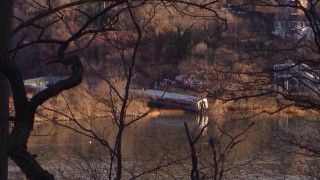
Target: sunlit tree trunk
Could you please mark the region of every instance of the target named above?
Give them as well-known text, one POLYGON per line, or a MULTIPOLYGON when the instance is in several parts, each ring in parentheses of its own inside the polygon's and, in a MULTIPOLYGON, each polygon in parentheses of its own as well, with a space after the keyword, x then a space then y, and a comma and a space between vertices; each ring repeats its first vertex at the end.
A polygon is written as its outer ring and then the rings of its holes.
MULTIPOLYGON (((7 180, 8 176, 8 165, 7 150, 6 146, 7 142, 8 126, 8 105, 9 107, 8 98, 8 84, 6 79, 3 74, 0 74, 0 148, 1 146, 0 153, 0 180, 7 180)), ((0 0, 0 23, 1 21, 0 30, 0 62, 5 61, 7 56, 3 54, 8 50, 10 42, 10 36, 12 21, 12 11, 13 0, 0 0)))

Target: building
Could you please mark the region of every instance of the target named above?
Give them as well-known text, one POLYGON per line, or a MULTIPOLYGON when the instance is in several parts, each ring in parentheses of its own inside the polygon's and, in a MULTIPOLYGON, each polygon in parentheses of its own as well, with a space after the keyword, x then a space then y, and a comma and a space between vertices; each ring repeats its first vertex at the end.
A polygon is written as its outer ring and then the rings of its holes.
POLYGON ((313 37, 313 33, 311 27, 310 29, 309 23, 305 16, 303 11, 301 9, 295 8, 293 7, 296 6, 300 6, 300 5, 307 8, 308 4, 307 0, 300 0, 300 4, 296 4, 298 3, 294 0, 284 0, 280 1, 281 4, 287 6, 288 7, 278 7, 278 10, 275 15, 274 24, 274 29, 272 33, 277 36, 284 38, 291 39, 295 41, 299 40, 303 38, 310 39, 313 37))

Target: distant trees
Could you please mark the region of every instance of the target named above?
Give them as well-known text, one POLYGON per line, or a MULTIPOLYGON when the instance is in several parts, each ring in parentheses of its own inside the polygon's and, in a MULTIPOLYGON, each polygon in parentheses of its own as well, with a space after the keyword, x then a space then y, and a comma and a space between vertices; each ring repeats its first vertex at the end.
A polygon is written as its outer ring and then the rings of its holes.
MULTIPOLYGON (((257 0, 255 1, 238 1, 229 7, 236 9, 240 8, 246 15, 255 10, 265 13, 273 12, 275 17, 272 20, 275 26, 281 24, 287 34, 282 37, 270 34, 269 41, 260 41, 252 39, 243 39, 238 45, 237 53, 239 56, 235 59, 233 69, 218 68, 216 71, 231 75, 233 81, 233 85, 225 88, 226 96, 219 96, 224 100, 236 100, 252 98, 270 99, 275 105, 274 109, 262 111, 267 113, 272 114, 291 107, 297 108, 305 112, 311 112, 310 110, 314 110, 319 113, 320 84, 319 61, 319 18, 318 14, 320 9, 318 1, 302 1, 298 0, 290 1, 279 1, 257 0), (312 31, 312 39, 307 34, 301 34, 301 31, 308 29, 312 31)), ((307 133, 295 133, 286 131, 282 129, 278 129, 279 133, 275 141, 279 142, 283 142, 283 147, 277 147, 286 154, 292 153, 298 156, 302 155, 310 165, 310 170, 302 173, 311 177, 318 177, 317 173, 311 171, 320 168, 312 163, 311 157, 319 157, 319 130, 315 124, 312 129, 307 133)), ((296 115, 301 121, 305 120, 305 128, 310 123, 319 123, 316 118, 313 122, 311 115, 306 113, 306 118, 296 115)), ((234 11, 233 16, 242 16, 234 11)))
MULTIPOLYGON (((8 25, 0 28, 0 71, 4 77, 4 81, 9 80, 16 114, 7 119, 8 94, 1 93, 1 142, 3 166, 1 175, 6 176, 5 170, 6 156, 11 157, 29 179, 53 179, 53 175, 42 168, 28 151, 26 147, 34 122, 35 111, 46 102, 59 94, 80 84, 83 78, 83 71, 87 72, 89 77, 99 79, 99 83, 88 80, 88 88, 83 91, 90 98, 93 112, 101 112, 106 120, 116 124, 115 139, 109 140, 94 127, 89 127, 80 123, 74 115, 74 111, 87 115, 83 109, 72 109, 66 100, 70 113, 62 114, 74 122, 83 134, 94 139, 106 148, 109 157, 107 178, 123 179, 124 172, 123 141, 127 127, 138 121, 148 113, 147 109, 134 118, 127 115, 136 107, 135 98, 129 91, 137 83, 145 86, 148 82, 139 82, 140 77, 151 81, 168 75, 164 73, 169 71, 172 77, 180 72, 200 77, 211 82, 211 86, 203 91, 213 98, 228 101, 259 97, 269 97, 276 101, 277 109, 273 113, 291 106, 297 106, 307 109, 319 109, 319 89, 312 88, 306 84, 319 85, 319 79, 307 77, 297 73, 291 77, 304 81, 304 87, 312 93, 292 93, 285 84, 278 84, 274 79, 274 74, 288 71, 305 63, 312 68, 298 69, 302 72, 319 75, 319 54, 318 3, 310 0, 311 5, 306 7, 298 1, 293 4, 283 4, 263 0, 239 2, 240 10, 250 5, 250 10, 259 7, 277 8, 284 7, 299 9, 304 13, 314 34, 314 42, 303 38, 286 46, 285 40, 274 37, 273 44, 266 40, 257 42, 250 32, 245 32, 248 39, 239 40, 241 18, 237 19, 237 24, 229 27, 234 34, 221 33, 226 29, 225 12, 221 13, 219 8, 227 7, 220 1, 130 1, 126 0, 114 1, 98 1, 79 0, 75 1, 27 1, 15 1, 16 7, 14 14, 14 28, 10 31, 10 22, 3 24, 8 25), (68 79, 56 83, 28 99, 23 84, 23 76, 37 75, 44 72, 48 73, 57 72, 70 75, 68 79), (274 70, 273 64, 281 64, 290 59, 294 63, 282 69, 274 70), (8 120, 12 121, 12 131, 6 132, 8 120), (29 68, 19 68, 21 64, 30 66, 30 61, 34 64, 29 68), (94 91, 98 83, 105 88, 94 91), (275 84, 282 88, 275 90, 270 88, 275 84), (13 43, 8 49, 11 37, 13 43), (7 155, 4 148, 9 148, 7 155), (37 70, 35 66, 42 66, 37 70), (168 67, 161 69, 162 65, 168 67)), ((208 178, 221 179, 225 170, 227 154, 232 153, 235 146, 245 140, 245 136, 253 125, 248 125, 242 130, 231 135, 215 123, 217 135, 206 142, 208 152, 213 158, 207 161, 204 160, 201 168, 196 163, 199 158, 196 145, 204 129, 193 137, 186 123, 186 129, 193 165, 190 177, 194 179, 208 178), (222 143, 222 138, 227 145, 222 143)), ((318 155, 319 149, 316 138, 310 141, 304 137, 288 136, 290 144, 318 155)), ((10 2, 4 0, 0 5, 0 22, 7 22, 11 18, 10 2)), ((138 174, 132 173, 132 179, 178 161, 168 161, 138 174)), ((0 91, 6 93, 7 85, 0 82, 0 91)), ((242 11, 233 13, 240 16, 242 11)), ((59 114, 53 106, 52 111, 59 114)), ((88 116, 88 121, 95 117, 88 116)))
MULTIPOLYGON (((54 179, 53 175, 41 167, 33 155, 27 151, 27 143, 33 128, 35 114, 37 110, 43 103, 64 91, 72 88, 81 83, 83 74, 83 50, 100 39, 110 44, 106 48, 115 47, 118 57, 112 60, 121 60, 124 68, 125 79, 124 94, 114 87, 108 78, 104 78, 110 89, 110 103, 115 103, 116 97, 120 102, 111 106, 111 111, 118 128, 118 133, 114 148, 108 142, 95 135, 93 130, 84 129, 110 150, 111 158, 116 159, 116 179, 122 179, 122 138, 124 128, 139 119, 127 121, 126 114, 130 96, 129 92, 133 78, 139 53, 140 42, 143 36, 144 27, 152 16, 145 20, 143 16, 138 16, 140 7, 148 6, 155 13, 158 6, 180 12, 188 16, 197 18, 212 17, 219 20, 223 20, 216 11, 216 5, 218 1, 199 2, 179 1, 107 1, 103 2, 97 1, 78 0, 69 2, 61 1, 54 2, 50 1, 43 2, 33 1, 28 2, 16 1, 16 10, 12 10, 11 5, 12 1, 1 2, 1 10, 0 17, 7 26, 1 29, 0 71, 9 82, 15 110, 13 117, 6 118, 7 110, 7 97, 5 93, 1 94, 1 100, 4 105, 2 110, 1 141, 2 153, 1 160, 8 156, 17 164, 28 179, 54 179), (39 59, 33 60, 34 66, 40 65, 41 60, 39 57, 47 59, 44 67, 54 67, 55 70, 69 74, 69 78, 60 81, 28 99, 24 88, 22 71, 17 64, 26 60, 26 55, 36 47, 39 51, 35 57, 39 59), (5 133, 7 121, 12 121, 12 128, 9 133, 5 133), (10 31, 10 17, 14 18, 14 27, 10 31), (14 40, 9 49, 9 38, 14 40), (122 48, 130 48, 126 53, 122 48), (124 20, 124 15, 130 18, 124 20), (8 149, 6 154, 4 148, 8 149)), ((184 43, 177 46, 180 51, 185 51, 184 43)), ((90 62, 94 59, 86 59, 90 62)), ((3 85, 4 91, 7 87, 3 85)), ((6 172, 1 174, 6 176, 6 172)))
MULTIPOLYGON (((255 1, 235 1, 229 4, 229 27, 236 28, 234 24, 238 24, 238 26, 251 25, 245 23, 251 18, 250 15, 260 17, 261 21, 268 21, 271 26, 275 26, 278 21, 282 24, 286 24, 291 27, 290 33, 294 34, 298 32, 296 28, 300 27, 294 22, 306 21, 305 28, 311 29, 313 33, 313 38, 309 39, 306 35, 301 34, 300 39, 296 39, 296 36, 290 36, 282 37, 272 34, 273 27, 270 28, 270 32, 260 32, 259 28, 245 32, 238 30, 238 34, 235 30, 230 34, 222 34, 228 41, 225 43, 230 43, 232 37, 237 48, 229 46, 223 46, 214 52, 218 61, 224 59, 218 64, 212 64, 216 72, 231 76, 234 81, 233 87, 237 86, 238 88, 234 89, 238 95, 237 99, 267 95, 275 95, 274 98, 280 96, 291 103, 284 103, 278 105, 282 108, 290 106, 299 106, 303 108, 313 108, 318 109, 317 99, 319 94, 319 89, 310 87, 310 83, 317 88, 319 83, 317 79, 319 75, 318 71, 319 65, 318 61, 319 57, 319 46, 317 42, 319 41, 318 18, 316 14, 319 10, 318 3, 314 1, 309 2, 296 0, 297 1, 271 1, 257 0, 255 1), (276 82, 277 77, 287 73, 291 77, 287 79, 298 79, 301 86, 311 92, 299 94, 293 93, 287 87, 276 82), (287 64, 287 66, 279 69, 274 69, 275 64, 287 64), (301 74, 312 74, 313 78, 305 76, 301 74), (272 89, 273 85, 280 87, 278 90, 272 89), (233 22, 237 18, 244 22, 233 22), (303 64, 308 65, 304 68, 300 68, 303 64), (272 13, 267 20, 267 16, 262 15, 264 14, 268 15, 272 13), (284 14, 288 17, 279 17, 284 14), (298 68, 300 72, 293 71, 298 68), (247 36, 242 36, 244 32, 247 36), (248 92, 252 92, 246 95, 244 95, 248 92)), ((232 89, 225 87, 226 92, 232 89)), ((226 97, 220 97, 223 99, 229 99, 226 97)))
MULTIPOLYGON (((133 86, 133 82, 140 79, 134 79, 136 73, 141 73, 136 69, 144 67, 144 62, 139 58, 145 55, 142 49, 148 41, 143 39, 144 35, 150 38, 145 34, 148 28, 152 28, 152 25, 154 16, 159 16, 158 12, 158 8, 169 8, 166 10, 173 10, 175 8, 162 6, 161 3, 154 6, 145 2, 141 3, 126 4, 128 9, 121 14, 118 18, 120 24, 118 24, 119 28, 123 28, 123 32, 114 32, 111 37, 109 34, 104 34, 104 41, 98 43, 104 43, 114 54, 108 55, 109 59, 103 59, 102 65, 106 67, 102 68, 97 66, 87 58, 88 72, 94 74, 101 82, 99 90, 85 93, 89 99, 93 100, 92 106, 100 108, 96 109, 104 114, 103 119, 107 122, 115 125, 117 129, 112 129, 115 134, 115 138, 109 139, 103 134, 99 134, 99 128, 92 126, 88 128, 81 123, 77 118, 73 116, 71 111, 71 116, 64 114, 68 119, 76 123, 77 127, 81 133, 94 139, 107 149, 108 160, 106 170, 108 179, 120 179, 124 177, 124 170, 129 171, 130 167, 124 164, 125 160, 123 153, 123 140, 125 136, 125 131, 135 123, 147 115, 150 111, 139 112, 137 116, 130 116, 130 111, 138 108, 135 103, 135 95, 130 91, 133 86), (152 8, 153 16, 142 16, 144 9, 152 8), (120 72, 116 72, 112 69, 108 69, 113 63, 120 72)), ((137 178, 141 176, 158 170, 175 163, 175 161, 179 162, 179 160, 163 161, 158 166, 146 168, 138 171, 131 174, 133 179, 137 178)), ((180 36, 176 41, 181 45, 173 48, 180 48, 186 44, 179 41, 180 36)), ((198 9, 200 5, 192 3, 188 5, 198 9)), ((85 118, 89 121, 95 118, 89 115, 85 118)), ((189 2, 179 2, 178 5, 183 5, 189 2)), ((76 130, 73 126, 63 126, 76 130)), ((136 167, 132 167, 133 171, 136 167)), ((126 179, 128 175, 126 171, 126 179)), ((164 158, 167 156, 164 153, 164 158)))
MULTIPOLYGON (((237 5, 244 8, 248 6, 257 8, 264 7, 274 10, 274 14, 285 13, 279 11, 287 9, 288 20, 280 20, 279 22, 283 24, 288 24, 296 22, 300 19, 300 21, 306 21, 305 28, 311 29, 313 33, 313 37, 311 39, 306 36, 301 36, 300 39, 296 39, 296 36, 287 36, 285 37, 273 36, 270 42, 262 46, 250 47, 244 46, 243 50, 238 52, 242 56, 239 56, 239 60, 247 64, 252 63, 262 68, 248 67, 244 69, 238 68, 232 71, 226 71, 229 73, 234 73, 236 76, 241 75, 245 75, 252 79, 261 78, 265 77, 265 81, 252 81, 246 82, 242 81, 238 81, 239 84, 244 83, 248 86, 256 84, 260 84, 257 89, 265 91, 258 91, 250 96, 268 95, 272 94, 276 97, 282 97, 285 100, 283 101, 278 98, 280 109, 290 106, 297 106, 306 109, 319 109, 318 99, 319 97, 319 51, 319 27, 317 14, 319 10, 319 6, 317 1, 308 1, 307 6, 305 1, 270 1, 259 0, 250 2, 243 2, 237 5), (284 81, 290 81, 295 79, 299 82, 300 90, 304 89, 304 93, 293 93, 290 88, 284 84, 284 81), (282 67, 274 68, 276 64, 282 64, 282 67), (282 88, 274 89, 272 85, 276 85, 282 88), (285 73, 289 77, 281 78, 285 73), (282 84, 276 81, 282 78, 282 84), (295 15, 293 12, 297 12, 295 15)), ((289 26, 293 29, 289 32, 295 35, 297 26, 289 26)))

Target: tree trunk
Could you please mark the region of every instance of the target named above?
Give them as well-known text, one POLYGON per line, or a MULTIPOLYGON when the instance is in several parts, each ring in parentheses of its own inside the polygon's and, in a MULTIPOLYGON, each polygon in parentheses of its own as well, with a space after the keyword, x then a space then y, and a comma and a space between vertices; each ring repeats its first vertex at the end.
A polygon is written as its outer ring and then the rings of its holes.
POLYGON ((8 167, 7 148, 6 144, 7 144, 8 124, 7 118, 8 116, 8 84, 6 80, 7 79, 2 76, 4 75, 0 75, 0 123, 0 145, 1 149, 0 150, 0 179, 3 180, 7 180, 8 167))
MULTIPOLYGON (((200 179, 198 165, 198 159, 195 147, 196 140, 192 140, 192 137, 190 136, 189 129, 186 122, 184 122, 185 130, 186 130, 187 138, 188 140, 191 153, 192 165, 192 169, 190 173, 190 179, 193 180, 198 180, 200 179)), ((201 120, 201 117, 200 118, 201 120)))
MULTIPOLYGON (((8 180, 8 165, 7 150, 7 146, 8 122, 8 115, 9 103, 8 99, 9 95, 9 88, 8 83, 6 77, 2 74, 0 74, 0 180, 8 180)), ((6 57, 4 53, 8 50, 10 42, 12 20, 13 4, 13 0, 0 0, 0 20, 1 24, 0 29, 0 62, 6 61, 6 57)))
MULTIPOLYGON (((116 144, 117 152, 116 150, 117 156, 117 163, 116 176, 116 180, 121 180, 122 178, 122 167, 123 169, 122 164, 122 140, 123 130, 124 126, 123 123, 121 123, 120 124, 117 140, 116 144)), ((123 122, 123 120, 121 121, 123 122)))
POLYGON ((52 180, 54 179, 53 175, 48 172, 40 166, 33 156, 27 151, 27 142, 31 132, 33 125, 33 121, 34 117, 33 114, 29 114, 31 115, 23 115, 20 121, 20 119, 15 122, 15 126, 10 135, 10 138, 8 142, 8 153, 10 157, 20 168, 22 172, 26 175, 27 179, 34 180, 52 180))

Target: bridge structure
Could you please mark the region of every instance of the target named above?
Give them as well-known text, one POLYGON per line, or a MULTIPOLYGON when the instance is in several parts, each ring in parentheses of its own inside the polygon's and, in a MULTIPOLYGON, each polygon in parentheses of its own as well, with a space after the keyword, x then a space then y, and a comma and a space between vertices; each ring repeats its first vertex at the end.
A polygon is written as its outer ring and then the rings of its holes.
POLYGON ((286 93, 290 92, 291 93, 298 93, 306 90, 310 90, 315 92, 319 92, 320 90, 320 71, 314 69, 307 65, 303 63, 299 63, 287 62, 288 63, 281 64, 277 64, 273 66, 273 70, 274 88, 275 92, 280 87, 281 87, 283 92, 286 93))

